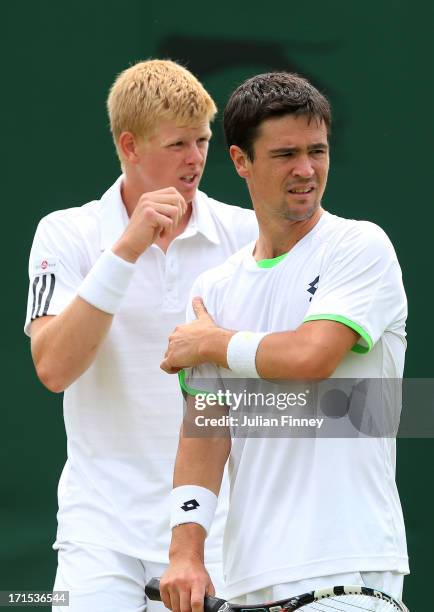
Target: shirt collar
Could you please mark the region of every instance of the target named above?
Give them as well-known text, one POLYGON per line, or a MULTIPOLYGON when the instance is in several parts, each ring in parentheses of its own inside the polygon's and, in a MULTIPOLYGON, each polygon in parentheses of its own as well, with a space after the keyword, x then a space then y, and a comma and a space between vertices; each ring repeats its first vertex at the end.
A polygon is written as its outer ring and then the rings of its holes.
POLYGON ((209 198, 204 192, 198 191, 192 203, 192 215, 188 225, 184 234, 190 233, 189 230, 192 230, 191 235, 197 232, 202 234, 206 239, 215 244, 220 244, 220 239, 216 227, 215 221, 211 211, 211 207, 208 202, 209 198))
POLYGON ((129 220, 127 212, 121 196, 121 187, 123 176, 122 174, 116 181, 103 195, 100 201, 102 205, 101 214, 101 231, 100 246, 102 251, 110 247, 119 239, 128 223, 129 220))
MULTIPOLYGON (((102 251, 110 247, 119 239, 126 227, 129 221, 127 212, 121 196, 121 187, 123 176, 122 174, 116 181, 103 195, 100 201, 102 205, 101 216, 101 233, 100 246, 102 251)), ((221 244, 217 231, 215 223, 208 200, 208 196, 204 192, 197 191, 196 195, 192 203, 192 215, 185 231, 179 238, 187 238, 197 233, 202 234, 206 239, 215 244, 221 244)))

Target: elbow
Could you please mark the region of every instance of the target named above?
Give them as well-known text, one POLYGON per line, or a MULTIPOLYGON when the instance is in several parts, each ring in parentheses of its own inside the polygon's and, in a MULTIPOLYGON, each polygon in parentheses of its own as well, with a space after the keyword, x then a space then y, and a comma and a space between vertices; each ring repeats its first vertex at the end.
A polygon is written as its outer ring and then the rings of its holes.
POLYGON ((317 352, 313 354, 307 351, 302 355, 300 356, 300 360, 298 365, 299 373, 297 378, 302 379, 324 380, 330 377, 338 366, 329 358, 327 358, 317 352))
POLYGON ((53 367, 46 363, 45 364, 43 360, 39 363, 35 363, 35 367, 37 375, 41 383, 50 391, 54 393, 59 393, 63 392, 68 385, 64 379, 57 373, 53 367))

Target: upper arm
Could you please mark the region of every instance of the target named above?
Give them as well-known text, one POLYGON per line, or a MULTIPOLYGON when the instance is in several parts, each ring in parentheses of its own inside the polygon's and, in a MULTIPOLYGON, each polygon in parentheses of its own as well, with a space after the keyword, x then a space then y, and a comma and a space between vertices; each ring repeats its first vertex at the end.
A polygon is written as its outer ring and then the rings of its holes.
POLYGON ((404 334, 407 309, 400 267, 394 249, 385 233, 378 227, 370 223, 356 224, 332 251, 327 264, 319 276, 318 287, 303 322, 330 321, 352 330, 359 336, 352 350, 358 353, 369 352, 387 328, 404 334))
POLYGON ((25 327, 25 331, 28 335, 35 333, 35 329, 40 329, 39 325, 34 327, 33 322, 39 319, 45 320, 48 316, 59 314, 75 297, 77 290, 85 275, 85 256, 74 229, 61 214, 56 213, 44 218, 39 224, 34 239, 29 260, 29 287, 25 327))
POLYGON ((313 378, 326 378, 330 376, 347 354, 356 344, 360 337, 358 333, 350 327, 342 323, 331 320, 322 320, 310 321, 302 324, 295 333, 301 346, 306 347, 305 354, 306 365, 311 368, 311 373, 313 378))

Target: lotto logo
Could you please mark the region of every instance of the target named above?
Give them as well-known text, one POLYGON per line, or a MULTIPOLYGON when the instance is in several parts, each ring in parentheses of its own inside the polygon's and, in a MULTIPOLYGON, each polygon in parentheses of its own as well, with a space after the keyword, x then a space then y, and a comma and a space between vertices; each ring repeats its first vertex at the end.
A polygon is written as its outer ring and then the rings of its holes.
POLYGON ((311 295, 313 297, 310 297, 309 301, 311 301, 318 288, 318 285, 320 276, 318 275, 310 284, 309 282, 309 287, 307 290, 311 295))
POLYGON ((197 509, 200 505, 197 501, 196 499, 190 499, 192 500, 185 501, 181 508, 182 509, 186 512, 197 509))
POLYGON ((41 263, 41 267, 44 271, 48 266, 48 262, 45 260, 44 259, 41 263))

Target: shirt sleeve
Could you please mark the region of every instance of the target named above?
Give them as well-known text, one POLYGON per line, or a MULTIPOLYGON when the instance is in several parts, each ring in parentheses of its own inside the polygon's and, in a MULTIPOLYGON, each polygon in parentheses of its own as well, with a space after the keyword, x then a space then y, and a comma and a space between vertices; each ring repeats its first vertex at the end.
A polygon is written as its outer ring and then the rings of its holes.
POLYGON ((34 239, 29 258, 29 286, 26 318, 24 330, 26 334, 30 336, 30 324, 35 318, 47 315, 57 315, 72 301, 86 273, 82 246, 80 250, 77 233, 68 221, 60 217, 59 213, 53 213, 42 219, 39 224, 34 239))
POLYGON ((355 330, 360 336, 358 343, 353 347, 353 351, 361 353, 369 352, 386 330, 405 335, 405 323, 407 312, 407 305, 400 267, 392 244, 381 228, 369 222, 358 222, 353 227, 333 250, 318 279, 317 288, 303 322, 326 319, 340 322, 355 330))
MULTIPOLYGON (((217 365, 211 363, 207 363, 191 368, 187 368, 180 371, 178 375, 180 386, 185 399, 188 395, 195 396, 200 395, 217 394, 219 390, 223 390, 223 382, 217 365)), ((193 297, 200 296, 204 301, 205 306, 207 306, 206 293, 204 285, 204 273, 197 278, 192 287, 188 301, 186 311, 186 322, 189 323, 196 319, 192 306, 193 297)))

